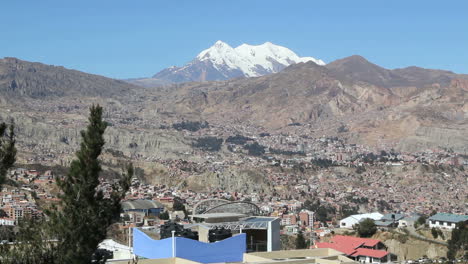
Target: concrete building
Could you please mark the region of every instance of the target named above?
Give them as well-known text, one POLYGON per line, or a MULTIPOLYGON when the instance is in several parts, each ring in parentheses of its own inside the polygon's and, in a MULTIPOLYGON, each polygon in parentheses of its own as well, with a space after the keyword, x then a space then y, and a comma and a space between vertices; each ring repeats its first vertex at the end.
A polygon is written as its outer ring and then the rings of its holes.
POLYGON ((398 221, 398 226, 401 227, 414 227, 414 225, 418 220, 420 217, 421 216, 417 214, 413 214, 413 215, 406 216, 398 221))
POLYGON ((99 249, 104 249, 109 251, 113 253, 113 257, 112 260, 125 260, 132 259, 133 257, 132 251, 131 247, 119 243, 111 239, 105 239, 105 240, 101 242, 98 246, 99 249))
MULTIPOLYGON (((252 264, 260 263, 265 264, 356 264, 359 263, 347 257, 341 252, 331 249, 306 249, 302 250, 286 250, 270 252, 243 253, 243 258, 237 263, 252 264)), ((137 263, 146 264, 195 264, 208 263, 206 262, 199 262, 179 257, 168 257, 170 258, 154 259, 139 259, 137 263)), ((128 260, 114 261, 111 263, 122 264, 128 264, 128 260)), ((212 255, 218 255, 218 252, 211 252, 212 255)))
POLYGON ((145 258, 159 258, 178 257, 190 260, 204 263, 225 262, 237 262, 242 261, 242 256, 245 252, 272 251, 280 249, 280 219, 272 217, 252 216, 246 218, 244 214, 228 213, 211 213, 207 214, 198 214, 190 216, 197 222, 190 224, 186 224, 182 227, 197 232, 197 238, 188 239, 188 238, 175 236, 158 240, 156 233, 143 229, 133 228, 133 251, 137 256, 145 258), (229 230, 232 237, 224 238, 215 242, 210 239, 210 234, 218 230, 229 230))
POLYGON ((429 227, 442 228, 452 229, 455 228, 457 223, 461 222, 468 221, 468 215, 459 215, 447 213, 438 213, 428 218, 429 227))
POLYGON ((297 218, 295 214, 283 214, 281 218, 281 225, 296 225, 297 223, 297 218))
POLYGON ((340 221, 340 228, 345 228, 352 229, 354 225, 358 224, 358 223, 367 218, 372 219, 375 221, 380 220, 384 215, 377 212, 373 212, 375 213, 369 213, 352 215, 341 220, 340 221))
POLYGON ((303 209, 299 214, 299 219, 301 223, 302 226, 305 226, 312 227, 314 222, 314 212, 307 210, 303 209))
POLYGON ((11 218, 9 218, 3 217, 5 218, 0 218, 0 226, 14 226, 15 224, 15 220, 11 218))
MULTIPOLYGON (((177 257, 171 257, 171 258, 151 259, 138 259, 138 264, 203 264, 200 262, 198 262, 185 259, 177 257)), ((108 263, 122 264, 126 264, 131 263, 132 259, 125 259, 127 260, 114 261, 108 263)))
POLYGON ((393 227, 397 227, 399 223, 399 220, 403 219, 405 216, 404 214, 392 213, 388 213, 390 214, 386 214, 380 219, 375 221, 375 224, 380 227, 388 227, 386 228, 393 227))
POLYGON ((159 202, 152 200, 128 200, 121 203, 123 214, 128 214, 128 215, 136 213, 136 215, 145 217, 148 216, 159 216, 160 213, 164 211, 164 206, 159 202))
POLYGON ((323 248, 321 249, 314 249, 292 250, 287 250, 268 252, 262 252, 248 253, 244 254, 243 263, 251 263, 274 264, 309 264, 313 263, 324 264, 351 264, 358 263, 347 257, 341 252, 333 249, 327 248, 323 248))
POLYGON ((231 230, 233 234, 238 233, 245 233, 247 241, 247 252, 260 251, 272 251, 280 249, 280 218, 255 216, 246 217, 242 214, 230 213, 211 213, 209 214, 201 214, 192 216, 194 220, 203 219, 202 225, 211 229, 218 228, 223 228, 231 230))
POLYGON ((285 225, 283 229, 286 234, 292 234, 290 235, 298 234, 300 230, 300 227, 297 225, 285 225))

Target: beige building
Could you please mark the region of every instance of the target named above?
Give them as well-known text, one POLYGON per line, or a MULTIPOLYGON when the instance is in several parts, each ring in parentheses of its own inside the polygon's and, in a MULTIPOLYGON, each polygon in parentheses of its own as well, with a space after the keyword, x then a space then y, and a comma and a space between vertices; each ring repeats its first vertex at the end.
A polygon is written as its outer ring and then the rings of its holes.
POLYGON ((348 258, 342 253, 333 249, 327 248, 321 249, 314 249, 292 250, 287 250, 268 252, 262 252, 248 253, 244 254, 244 259, 243 263, 254 264, 254 263, 271 264, 308 264, 312 263, 327 264, 353 264, 358 263, 348 258))
MULTIPOLYGON (((259 263, 264 264, 310 264, 314 263, 321 264, 356 264, 358 263, 344 256, 344 254, 332 249, 325 248, 321 249, 286 250, 281 251, 246 253, 245 252, 244 258, 242 263, 249 264, 255 264, 259 263)), ((202 263, 187 260, 180 258, 168 258, 164 259, 144 259, 138 260, 137 264, 200 264, 202 263)), ((132 263, 127 260, 123 261, 110 262, 108 263, 125 264, 132 263)), ((216 252, 212 253, 216 255, 216 252)))

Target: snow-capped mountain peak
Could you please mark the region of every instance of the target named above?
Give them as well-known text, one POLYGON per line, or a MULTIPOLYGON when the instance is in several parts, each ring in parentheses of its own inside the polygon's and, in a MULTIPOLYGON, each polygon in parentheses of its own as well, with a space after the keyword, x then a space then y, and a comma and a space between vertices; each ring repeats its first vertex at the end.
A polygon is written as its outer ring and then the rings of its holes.
POLYGON ((155 78, 167 79, 174 82, 189 81, 224 80, 239 77, 255 77, 278 72, 292 64, 303 62, 312 61, 319 65, 325 65, 324 61, 310 57, 300 57, 288 48, 276 45, 270 42, 266 42, 260 45, 256 45, 242 44, 235 48, 222 41, 218 40, 214 45, 198 54, 195 59, 183 67, 177 68, 166 69, 155 75, 155 78))
POLYGON ((214 44, 214 45, 207 49, 199 53, 196 58, 202 60, 202 59, 206 59, 212 57, 216 57, 213 55, 216 55, 226 53, 233 52, 234 49, 226 43, 219 40, 214 44))

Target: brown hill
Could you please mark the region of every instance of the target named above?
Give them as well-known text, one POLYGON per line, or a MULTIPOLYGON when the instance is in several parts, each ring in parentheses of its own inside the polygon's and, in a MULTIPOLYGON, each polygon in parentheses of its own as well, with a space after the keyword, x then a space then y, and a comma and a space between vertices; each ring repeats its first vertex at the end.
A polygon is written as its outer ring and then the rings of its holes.
POLYGON ((278 73, 266 76, 216 82, 186 83, 149 90, 120 81, 68 69, 36 63, 27 62, 12 58, 0 59, 0 104, 7 98, 36 98, 41 100, 59 96, 68 97, 67 102, 72 102, 89 97, 119 99, 111 105, 129 120, 138 120, 147 127, 149 120, 179 119, 183 118, 207 120, 215 124, 240 124, 258 126, 270 131, 293 132, 290 124, 300 125, 301 132, 313 136, 327 135, 344 137, 353 142, 367 144, 388 144, 403 150, 418 150, 435 147, 451 149, 464 153, 468 152, 468 107, 467 102, 468 80, 467 75, 461 75, 446 71, 413 67, 391 70, 380 67, 359 56, 353 56, 329 63, 325 66, 320 66, 312 62, 295 64, 278 73))
POLYGON ((197 115, 205 119, 226 122, 245 122, 273 129, 283 129, 292 123, 308 124, 313 132, 320 134, 336 135, 339 124, 346 124, 349 133, 340 134, 360 143, 374 144, 385 142, 396 144, 407 150, 435 147, 451 148, 466 151, 468 128, 466 118, 468 114, 466 104, 467 99, 466 86, 467 76, 445 71, 410 67, 402 69, 389 70, 371 63, 359 56, 352 56, 331 63, 325 66, 320 66, 311 62, 293 65, 276 74, 255 78, 206 83, 190 83, 176 86, 158 92, 165 100, 158 102, 160 107, 175 113, 197 115))
POLYGON ((127 93, 138 87, 125 82, 91 74, 89 74, 74 70, 70 70, 59 66, 52 66, 39 63, 23 61, 15 58, 5 58, 0 60, 0 93, 4 96, 20 97, 25 96, 36 98, 43 98, 51 96, 95 96, 110 97, 127 93))

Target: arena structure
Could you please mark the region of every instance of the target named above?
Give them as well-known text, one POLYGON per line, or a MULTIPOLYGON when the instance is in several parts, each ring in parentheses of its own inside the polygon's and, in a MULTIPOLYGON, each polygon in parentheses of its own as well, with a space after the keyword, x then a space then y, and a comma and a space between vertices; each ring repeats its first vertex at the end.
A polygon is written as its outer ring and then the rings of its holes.
POLYGON ((192 212, 194 215, 214 213, 231 213, 242 214, 246 216, 257 216, 261 215, 261 211, 259 207, 255 204, 251 202, 243 201, 232 201, 221 199, 207 199, 201 201, 194 205, 192 212))
POLYGON ((203 241, 204 234, 213 229, 228 229, 234 234, 238 234, 242 233, 246 234, 247 244, 247 252, 258 251, 272 251, 280 249, 280 218, 261 216, 261 210, 256 204, 246 201, 232 201, 220 199, 207 199, 201 201, 194 205, 190 216, 193 222, 200 224, 199 228, 200 240, 203 241))

